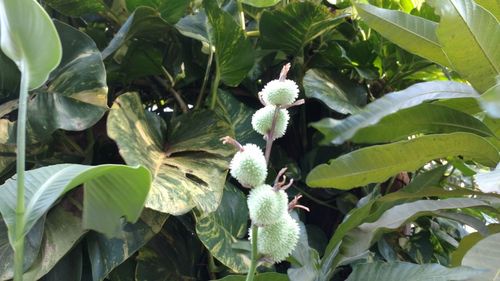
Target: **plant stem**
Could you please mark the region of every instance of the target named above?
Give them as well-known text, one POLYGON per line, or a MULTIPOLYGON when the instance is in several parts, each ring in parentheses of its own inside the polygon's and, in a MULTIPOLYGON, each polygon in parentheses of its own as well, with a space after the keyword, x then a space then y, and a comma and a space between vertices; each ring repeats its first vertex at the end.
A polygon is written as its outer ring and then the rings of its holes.
POLYGON ((252 236, 251 243, 252 247, 251 258, 251 262, 249 270, 246 279, 246 281, 253 281, 255 275, 257 264, 257 254, 258 256, 257 244, 258 228, 256 225, 252 224, 251 230, 252 232, 252 236))
POLYGON ((247 31, 246 34, 247 37, 259 37, 260 35, 260 31, 258 30, 254 30, 250 31, 247 31))
POLYGON ((275 111, 273 117, 271 128, 266 137, 266 143, 265 158, 267 163, 269 164, 269 160, 271 152, 272 146, 274 139, 274 133, 278 115, 280 108, 277 106, 276 105, 275 111))
POLYGON ((244 31, 246 30, 245 23, 245 16, 243 8, 241 1, 242 0, 238 0, 236 1, 239 15, 240 23, 242 30, 244 31))
POLYGON ((201 105, 205 92, 206 87, 208 80, 213 59, 214 53, 212 49, 212 45, 210 43, 209 47, 209 51, 210 53, 208 59, 205 73, 202 85, 195 105, 195 109, 198 109, 201 105))
MULTIPOLYGON (((17 186, 17 198, 16 213, 14 249, 15 254, 14 259, 14 281, 23 281, 24 246, 24 223, 25 201, 24 195, 25 191, 24 183, 25 177, 25 159, 26 137, 27 106, 28 98, 28 88, 29 84, 28 77, 23 74, 21 77, 20 91, 19 96, 18 119, 17 124, 17 156, 16 160, 17 186)), ((22 69, 21 73, 25 73, 22 69)))
POLYGON ((211 96, 210 109, 214 111, 215 107, 217 99, 217 92, 220 80, 220 72, 219 65, 216 57, 216 67, 215 76, 212 84, 211 91, 211 96))

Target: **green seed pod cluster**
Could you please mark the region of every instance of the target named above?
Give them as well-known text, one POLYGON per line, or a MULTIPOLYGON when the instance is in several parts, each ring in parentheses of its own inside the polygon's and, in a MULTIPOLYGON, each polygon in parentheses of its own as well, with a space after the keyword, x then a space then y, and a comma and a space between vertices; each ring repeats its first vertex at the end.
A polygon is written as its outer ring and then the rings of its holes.
POLYGON ((260 226, 265 226, 277 223, 288 211, 288 201, 287 194, 282 190, 275 191, 270 185, 264 184, 251 189, 247 201, 250 217, 253 223, 260 226))
POLYGON ((295 248, 298 242, 300 229, 298 224, 287 212, 279 221, 271 225, 263 227, 259 227, 258 231, 257 242, 258 240, 257 247, 259 252, 277 263, 286 259, 292 252, 295 248))
POLYGON ((261 93, 264 101, 267 105, 289 105, 293 103, 297 99, 299 91, 297 84, 291 80, 286 79, 282 81, 280 80, 273 80, 266 84, 261 93))
POLYGON ((241 184, 246 187, 253 187, 261 185, 265 180, 267 176, 267 164, 264 155, 262 151, 257 145, 253 144, 247 144, 243 146, 243 150, 236 153, 230 163, 230 174, 241 184))
MULTIPOLYGON (((267 135, 272 127, 272 123, 274 116, 276 108, 275 106, 266 106, 256 111, 252 118, 252 126, 254 130, 263 135, 267 135)), ((285 133, 288 125, 289 119, 289 112, 285 109, 279 109, 278 112, 274 130, 273 137, 275 139, 282 137, 285 133)))

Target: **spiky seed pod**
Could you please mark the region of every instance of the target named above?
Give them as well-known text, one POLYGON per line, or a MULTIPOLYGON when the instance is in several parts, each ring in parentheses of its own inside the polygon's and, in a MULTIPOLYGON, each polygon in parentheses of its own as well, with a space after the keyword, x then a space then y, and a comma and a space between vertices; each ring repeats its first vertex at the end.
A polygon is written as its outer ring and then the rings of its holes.
MULTIPOLYGON (((266 106, 256 111, 252 117, 252 126, 254 130, 263 135, 266 135, 270 131, 272 126, 272 122, 274 115, 276 107, 274 106, 266 106)), ((279 109, 276 121, 273 137, 275 139, 282 137, 285 133, 288 125, 289 119, 289 112, 285 109, 279 109)))
POLYGON ((283 81, 277 80, 273 80, 267 83, 261 92, 262 98, 267 105, 289 105, 293 103, 297 99, 299 91, 297 84, 293 81, 287 79, 283 81))
POLYGON ((230 163, 230 173, 238 182, 244 186, 249 187, 253 187, 263 184, 267 176, 267 166, 266 161, 264 155, 262 151, 257 145, 253 144, 247 144, 243 146, 243 151, 238 151, 234 156, 230 163))
POLYGON ((264 226, 273 224, 282 219, 283 216, 287 214, 288 210, 288 198, 286 193, 282 190, 276 191, 269 185, 263 184, 252 189, 248 197, 247 201, 250 217, 253 223, 260 226, 264 226))
POLYGON ((280 220, 274 224, 263 227, 259 227, 258 231, 257 242, 258 251, 277 263, 286 259, 296 247, 299 237, 299 231, 300 229, 298 224, 288 213, 280 220))

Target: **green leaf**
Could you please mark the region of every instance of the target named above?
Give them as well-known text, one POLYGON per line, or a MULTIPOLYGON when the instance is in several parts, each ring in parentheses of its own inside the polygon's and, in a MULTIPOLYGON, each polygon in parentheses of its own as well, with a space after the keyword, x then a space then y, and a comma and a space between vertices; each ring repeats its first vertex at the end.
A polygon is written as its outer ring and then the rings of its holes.
POLYGON ((497 21, 500 21, 500 0, 475 0, 476 3, 480 5, 491 13, 496 17, 497 21))
POLYGON ((436 63, 449 67, 450 63, 442 49, 435 34, 438 23, 400 11, 379 8, 371 5, 358 3, 355 6, 362 19, 372 28, 391 41, 406 50, 436 63))
POLYGON ((174 24, 185 14, 188 7, 191 1, 189 0, 126 0, 127 9, 130 11, 134 11, 141 6, 145 6, 153 8, 158 11, 163 19, 170 24, 174 24))
POLYGON ((426 163, 434 159, 452 156, 461 156, 466 159, 470 159, 487 166, 494 167, 500 160, 499 152, 485 139, 476 135, 468 133, 452 133, 418 137, 414 139, 389 144, 366 147, 344 155, 332 160, 327 164, 322 164, 314 168, 308 175, 306 181, 310 187, 330 187, 347 190, 370 183, 381 182, 402 171, 412 171, 422 166, 426 163))
POLYGON ((43 8, 35 0, 19 0, 17 1, 4 1, 0 2, 0 46, 5 55, 15 62, 19 69, 26 77, 29 89, 34 89, 39 87, 45 83, 51 71, 55 69, 61 60, 62 52, 61 44, 56 30, 50 18, 43 8))
MULTIPOLYGON (((468 251, 475 245, 485 237, 479 232, 474 232, 462 238, 459 245, 456 249, 451 255, 451 266, 460 266, 463 258, 468 251)), ((487 226, 489 233, 500 233, 500 224, 491 224, 487 226)))
POLYGON ((435 7, 436 11, 441 17, 439 26, 436 32, 440 43, 454 69, 466 79, 477 89, 481 92, 485 91, 496 84, 495 78, 500 74, 500 52, 497 51, 500 44, 500 25, 494 16, 471 0, 434 0, 429 3, 435 7))
POLYGON ((154 8, 141 6, 134 11, 120 28, 108 45, 102 52, 102 56, 104 59, 114 52, 130 40, 134 38, 148 39, 158 40, 168 35, 173 28, 165 20, 161 18, 158 12, 154 8))
POLYGON ((57 281, 62 279, 63 277, 65 281, 81 281, 83 270, 83 255, 82 248, 81 244, 79 244, 74 248, 61 259, 54 268, 40 279, 36 280, 47 281, 57 281))
POLYGON ((496 233, 498 234, 493 234, 485 238, 474 245, 465 255, 462 260, 462 265, 477 268, 483 269, 487 269, 489 271, 478 276, 471 279, 473 281, 495 281, 500 275, 500 248, 497 246, 500 245, 500 233, 496 233))
POLYGON ((241 0, 242 3, 255 7, 260 8, 270 7, 275 5, 279 3, 281 1, 279 0, 241 0))
POLYGON ((481 107, 485 110, 487 114, 493 118, 499 119, 500 117, 500 83, 497 83, 497 84, 493 86, 484 93, 483 93, 479 99, 479 100, 481 107))
MULTIPOLYGON (((0 50, 0 65, 2 66, 0 69, 0 103, 3 103, 13 99, 17 97, 18 95, 21 75, 15 63, 10 59, 0 50)), ((4 116, 4 111, 3 108, 0 112, 0 117, 4 116)), ((3 107, 3 104, 0 106, 3 107)))
POLYGON ((342 22, 347 15, 342 15, 334 18, 324 5, 317 5, 311 2, 297 2, 287 5, 284 9, 271 11, 267 10, 262 14, 259 25, 260 34, 262 40, 261 44, 264 49, 282 50, 288 54, 295 55, 300 55, 304 47, 314 39, 329 31, 342 22))
POLYGON ((87 248, 91 264, 93 280, 97 280, 101 281, 105 279, 113 269, 121 264, 133 255, 154 237, 162 228, 169 215, 161 213, 145 208, 139 220, 135 223, 126 225, 117 237, 113 238, 109 238, 101 234, 91 232, 86 238, 87 248))
POLYGON ((337 135, 333 141, 334 144, 340 144, 353 137, 358 130, 375 124, 384 117, 400 110, 415 106, 427 101, 438 99, 452 99, 470 97, 476 98, 479 96, 475 90, 468 85, 461 83, 446 81, 434 81, 415 84, 403 90, 387 94, 380 98, 370 103, 361 111, 343 120, 336 126, 332 128, 334 134, 337 135))
POLYGON ((138 94, 134 93, 126 93, 117 98, 109 114, 107 125, 108 134, 118 145, 121 155, 129 165, 144 165, 150 170, 153 176, 152 188, 146 203, 146 207, 162 212, 177 215, 183 214, 196 207, 203 212, 211 212, 216 210, 221 199, 228 165, 228 158, 233 152, 230 148, 220 142, 220 138, 227 135, 233 135, 230 124, 218 118, 216 114, 210 111, 193 111, 172 120, 167 135, 165 124, 160 117, 144 110, 138 94))
POLYGON ((208 28, 206 13, 203 10, 193 15, 188 15, 179 20, 179 21, 175 26, 180 33, 185 36, 203 42, 209 43, 208 28))
POLYGON ((368 263, 358 264, 353 267, 353 271, 349 276, 346 281, 357 281, 366 280, 367 277, 370 277, 370 281, 398 281, 402 280, 411 281, 425 281, 429 280, 438 281, 461 280, 468 280, 482 272, 483 271, 468 267, 462 267, 448 268, 438 264, 416 264, 404 262, 385 263, 381 262, 377 262, 373 263, 368 263))
MULTIPOLYGON (((150 173, 143 167, 131 167, 120 165, 89 166, 73 164, 59 164, 31 170, 26 172, 26 194, 25 198, 26 208, 23 218, 24 225, 22 227, 24 234, 28 233, 38 220, 45 215, 54 203, 65 193, 79 185, 84 184, 85 190, 83 213, 83 228, 96 230, 112 236, 121 228, 121 218, 125 217, 128 221, 137 221, 150 187, 150 173)), ((6 181, 0 188, 0 210, 9 230, 9 238, 12 243, 13 233, 15 228, 16 204, 16 181, 15 177, 6 181)))
POLYGON ((181 223, 174 218, 170 218, 160 233, 156 236, 144 247, 138 253, 135 280, 197 280, 197 275, 200 265, 200 258, 203 246, 190 231, 186 230, 181 223))
MULTIPOLYGON (((377 124, 360 129, 350 140, 356 143, 381 143, 392 142, 405 139, 412 135, 425 134, 434 134, 458 132, 467 132, 476 134, 480 136, 487 137, 494 135, 488 127, 479 120, 463 112, 443 106, 431 104, 422 104, 417 106, 405 109, 384 117, 377 124)), ((324 119, 319 125, 321 128, 321 132, 325 134, 325 138, 322 142, 329 143, 336 137, 332 134, 335 123, 330 121, 328 125, 320 125, 326 123, 324 119)), ((316 127, 315 122, 311 126, 316 127)))
MULTIPOLYGON (((268 272, 266 273, 262 273, 255 275, 254 279, 252 280, 257 281, 289 281, 287 275, 274 272, 268 272)), ((247 277, 240 275, 230 275, 221 279, 213 280, 216 281, 245 281, 247 277)))
POLYGON ((48 4, 48 5, 62 14, 73 17, 80 17, 88 14, 95 13, 100 13, 105 11, 106 7, 103 1, 97 0, 48 0, 44 2, 48 4))
POLYGON ((306 97, 320 100, 324 103, 331 109, 344 114, 352 113, 351 114, 357 113, 366 102, 367 96, 366 89, 347 80, 344 81, 326 73, 311 69, 307 71, 304 77, 303 84, 306 97))
POLYGON ((245 237, 247 232, 248 214, 248 210, 246 206, 246 196, 239 190, 227 182, 223 195, 222 200, 217 210, 207 216, 197 218, 196 227, 196 233, 201 241, 213 256, 236 273, 244 273, 248 271, 250 260, 249 253, 238 250, 232 247, 236 241, 245 237))
POLYGON ((208 36, 211 43, 215 48, 215 59, 217 66, 217 70, 220 74, 220 78, 227 86, 237 86, 243 80, 254 65, 255 53, 254 48, 242 29, 236 22, 231 15, 218 7, 216 0, 205 0, 204 5, 208 21, 210 25, 208 36))

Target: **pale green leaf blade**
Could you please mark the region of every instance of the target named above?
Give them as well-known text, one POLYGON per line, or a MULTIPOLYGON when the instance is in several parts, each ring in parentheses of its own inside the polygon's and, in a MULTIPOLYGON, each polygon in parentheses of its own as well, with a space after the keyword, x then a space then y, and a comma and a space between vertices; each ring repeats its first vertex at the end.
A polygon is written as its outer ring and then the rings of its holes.
POLYGON ((410 52, 435 62, 444 66, 450 66, 450 63, 442 49, 435 33, 438 23, 399 11, 379 8, 373 5, 357 3, 355 6, 362 19, 372 28, 394 43, 410 52))
POLYGON ((476 183, 481 191, 486 192, 491 192, 500 194, 500 163, 494 170, 487 172, 480 173, 475 175, 474 178, 476 181, 476 183))
POLYGON ((35 0, 20 0, 16 1, 0 1, 0 46, 5 55, 15 62, 20 70, 27 78, 29 89, 35 89, 42 85, 47 79, 51 71, 56 68, 61 59, 62 53, 61 45, 58 34, 50 18, 43 8, 35 0))
POLYGON ((236 273, 247 273, 250 262, 249 253, 237 250, 232 247, 234 243, 237 239, 241 239, 247 234, 248 210, 246 206, 246 199, 245 195, 231 184, 227 183, 224 192, 221 203, 216 211, 204 217, 197 218, 196 227, 196 232, 200 240, 211 253, 217 259, 236 273))
POLYGON ((480 5, 491 13, 496 17, 497 21, 500 21, 500 0, 475 0, 476 3, 480 5))
POLYGON ((370 281, 398 281, 402 280, 409 281, 423 281, 434 280, 432 281, 467 280, 471 277, 476 276, 483 271, 467 267, 462 267, 448 268, 438 264, 416 264, 405 262, 398 262, 390 263, 376 262, 374 263, 368 263, 358 264, 353 267, 353 272, 351 273, 346 281, 365 281, 368 276, 370 277, 370 281))
MULTIPOLYGON (((478 232, 474 232, 462 238, 459 245, 456 250, 452 252, 451 257, 451 266, 460 266, 463 258, 468 251, 475 245, 480 241, 485 238, 482 234, 478 232)), ((500 233, 500 224, 491 224, 487 226, 489 234, 500 233)))
POLYGON ((435 159, 453 156, 461 156, 466 159, 470 159, 487 166, 494 167, 500 160, 499 154, 495 147, 482 137, 473 134, 457 132, 457 133, 431 135, 419 137, 414 139, 400 142, 363 148, 331 160, 329 164, 322 164, 314 168, 308 175, 306 181, 310 187, 331 187, 339 189, 350 189, 370 183, 381 182, 402 171, 412 171, 435 159))
POLYGON ((340 144, 354 136, 357 131, 365 127, 375 124, 384 117, 400 110, 418 105, 424 102, 439 99, 447 99, 464 98, 468 97, 475 98, 479 97, 478 93, 470 86, 466 84, 448 81, 434 81, 415 84, 403 90, 387 94, 380 98, 370 103, 358 113, 350 116, 333 128, 334 134, 337 135, 333 141, 334 144, 340 144))
POLYGON ((135 93, 126 93, 117 98, 109 114, 107 125, 108 135, 117 142, 121 156, 130 165, 144 165, 150 170, 153 176, 153 185, 145 206, 161 212, 178 215, 183 214, 196 207, 203 212, 211 212, 216 210, 220 201, 227 171, 229 156, 234 152, 218 140, 222 137, 233 134, 230 123, 221 119, 211 111, 193 111, 172 120, 168 128, 168 135, 166 126, 160 117, 144 110, 139 96, 135 93))
POLYGON ((478 276, 473 278, 470 280, 477 281, 493 281, 497 280, 500 275, 500 247, 497 246, 500 245, 500 233, 496 233, 498 234, 493 234, 485 238, 474 245, 465 255, 462 260, 462 265, 477 268, 486 269, 489 271, 478 276))
POLYGON ((500 73, 500 52, 497 50, 500 45, 500 25, 496 18, 482 7, 476 4, 471 0, 435 0, 430 2, 436 9, 441 18, 437 31, 437 35, 442 47, 451 63, 453 68, 472 84, 472 85, 482 93, 497 83, 495 79, 500 73))
POLYGON ((281 1, 279 0, 241 0, 242 3, 255 7, 260 8, 270 7, 275 5, 279 3, 281 1))
POLYGON ((487 114, 493 118, 499 119, 500 117, 500 83, 497 83, 497 84, 493 86, 484 93, 483 93, 479 99, 479 100, 481 107, 485 110, 487 114))

